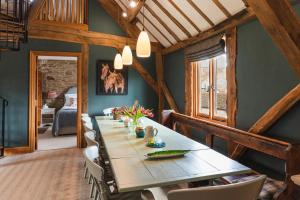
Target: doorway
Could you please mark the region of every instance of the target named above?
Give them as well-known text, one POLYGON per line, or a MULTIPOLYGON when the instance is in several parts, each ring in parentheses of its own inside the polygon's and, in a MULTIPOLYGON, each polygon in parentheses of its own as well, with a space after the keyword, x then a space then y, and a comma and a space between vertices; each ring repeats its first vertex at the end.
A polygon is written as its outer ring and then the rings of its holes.
POLYGON ((82 86, 81 77, 82 73, 81 68, 81 53, 67 52, 52 52, 32 51, 30 54, 30 85, 29 108, 29 144, 31 151, 40 150, 46 150, 63 148, 80 147, 81 145, 81 120, 80 122, 81 110, 82 94, 81 90, 82 86))

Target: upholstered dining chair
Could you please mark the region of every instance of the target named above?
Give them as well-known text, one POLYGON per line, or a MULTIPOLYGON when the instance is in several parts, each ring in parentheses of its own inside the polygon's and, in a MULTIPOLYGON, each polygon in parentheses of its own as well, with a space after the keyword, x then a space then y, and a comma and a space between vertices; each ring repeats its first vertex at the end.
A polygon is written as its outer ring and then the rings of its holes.
POLYGON ((219 199, 226 200, 257 200, 260 192, 266 179, 266 175, 261 175, 254 179, 248 181, 232 184, 216 186, 201 187, 184 189, 172 190, 165 194, 159 193, 161 194, 156 194, 150 189, 151 193, 148 191, 143 193, 143 200, 152 200, 156 199, 163 200, 161 199, 176 200, 182 200, 186 199, 191 200, 221 200, 219 199))

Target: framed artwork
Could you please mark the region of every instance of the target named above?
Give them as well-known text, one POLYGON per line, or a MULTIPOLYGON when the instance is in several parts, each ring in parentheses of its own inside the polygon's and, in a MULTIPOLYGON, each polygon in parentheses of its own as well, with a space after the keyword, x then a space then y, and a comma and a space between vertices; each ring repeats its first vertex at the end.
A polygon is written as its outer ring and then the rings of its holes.
POLYGON ((97 82, 96 93, 98 95, 127 95, 128 93, 128 69, 125 65, 122 70, 118 70, 114 69, 113 62, 113 60, 98 60, 96 64, 97 74, 96 72, 97 77, 96 78, 97 82))

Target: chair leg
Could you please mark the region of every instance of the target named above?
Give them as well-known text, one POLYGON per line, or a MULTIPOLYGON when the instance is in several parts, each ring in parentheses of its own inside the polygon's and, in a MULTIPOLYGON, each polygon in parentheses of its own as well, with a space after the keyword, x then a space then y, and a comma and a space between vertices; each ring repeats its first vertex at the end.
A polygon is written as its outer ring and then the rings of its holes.
POLYGON ((94 200, 98 200, 99 198, 99 193, 97 189, 96 188, 96 193, 94 197, 94 200))
POLYGON ((88 175, 88 169, 89 168, 85 167, 84 174, 84 178, 86 179, 88 175))
POLYGON ((93 179, 92 182, 90 193, 90 198, 93 198, 94 196, 94 194, 95 184, 93 179))
POLYGON ((93 175, 89 174, 89 178, 88 183, 91 184, 92 182, 92 176, 93 175))

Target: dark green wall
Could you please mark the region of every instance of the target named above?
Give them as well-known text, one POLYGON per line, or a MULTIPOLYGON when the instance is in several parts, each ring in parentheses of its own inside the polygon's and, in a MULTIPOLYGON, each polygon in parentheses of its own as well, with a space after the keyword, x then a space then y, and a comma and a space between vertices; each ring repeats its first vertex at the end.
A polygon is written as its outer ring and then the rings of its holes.
MULTIPOLYGON (((141 77, 130 65, 129 69, 128 80, 129 80, 128 87, 128 95, 124 96, 96 96, 96 64, 97 60, 113 60, 115 55, 117 52, 115 49, 107 47, 99 46, 90 46, 89 71, 89 113, 93 115, 100 114, 104 108, 115 106, 128 105, 133 104, 135 100, 139 100, 140 104, 145 105, 156 110, 157 106, 157 96, 154 92, 141 77)), ((90 13, 89 20, 89 29, 92 31, 115 34, 116 35, 127 36, 118 26, 115 22, 104 10, 97 1, 90 1, 89 12, 90 13)), ((149 72, 155 79, 155 58, 152 54, 151 58, 143 59, 138 59, 142 64, 149 72)))
POLYGON ((6 97, 9 102, 9 106, 7 107, 6 140, 6 145, 10 147, 19 146, 26 146, 28 143, 28 104, 29 82, 29 58, 30 50, 47 51, 80 51, 80 45, 76 44, 43 40, 29 40, 28 44, 21 45, 21 50, 16 52, 10 51, 3 52, 1 55, 0 66, 0 95, 6 97))
MULTIPOLYGON (((127 105, 132 105, 136 99, 142 105, 144 105, 157 111, 157 96, 155 93, 142 78, 131 66, 129 67, 128 80, 128 95, 114 96, 110 96, 96 95, 96 63, 98 59, 109 60, 113 60, 116 52, 113 48, 98 46, 90 46, 89 72, 89 113, 92 115, 102 114, 101 113, 103 109, 109 107, 127 105)), ((140 60, 142 64, 152 75, 155 71, 155 59, 152 58, 140 60)))
MULTIPOLYGON (((283 56, 258 21, 255 20, 246 24, 239 26, 237 31, 238 37, 237 74, 238 105, 237 118, 237 127, 244 130, 248 130, 254 122, 274 104, 279 99, 300 82, 298 78, 283 56)), ((182 49, 165 57, 165 77, 167 84, 171 91, 181 111, 184 111, 184 53, 182 49)), ((264 134, 279 138, 283 138, 287 140, 300 141, 300 101, 273 126, 264 134)), ((248 152, 242 161, 254 167, 257 163, 265 169, 270 169, 282 172, 284 168, 283 163, 275 159, 253 152, 248 152)), ((216 148, 225 153, 225 144, 218 142, 216 148)), ((194 131, 194 137, 203 141, 202 137, 194 131)), ((296 12, 300 13, 300 4, 294 7, 296 12)))
MULTIPOLYGON (((29 40, 28 44, 23 44, 20 51, 14 52, 9 51, 2 53, 0 63, 0 95, 6 97, 9 101, 9 106, 7 112, 6 135, 6 146, 13 147, 24 146, 28 145, 28 97, 29 87, 29 56, 30 50, 49 51, 57 51, 80 52, 80 45, 68 43, 42 40, 29 40)), ((113 59, 115 55, 116 51, 112 48, 97 46, 90 46, 89 71, 89 114, 100 114, 103 108, 118 105, 130 105, 137 99, 144 105, 157 110, 157 96, 153 91, 137 73, 130 66, 129 73, 129 91, 127 96, 96 96, 96 60, 101 59, 113 59)), ((89 6, 89 25, 90 30, 118 35, 126 35, 117 25, 113 20, 101 7, 98 2, 93 0, 89 6)), ((153 55, 151 58, 140 60, 145 67, 155 77, 155 61, 153 55)))

